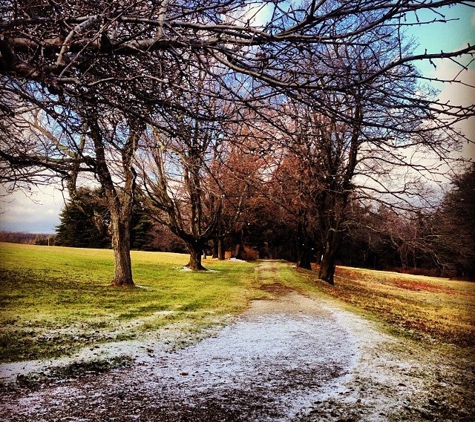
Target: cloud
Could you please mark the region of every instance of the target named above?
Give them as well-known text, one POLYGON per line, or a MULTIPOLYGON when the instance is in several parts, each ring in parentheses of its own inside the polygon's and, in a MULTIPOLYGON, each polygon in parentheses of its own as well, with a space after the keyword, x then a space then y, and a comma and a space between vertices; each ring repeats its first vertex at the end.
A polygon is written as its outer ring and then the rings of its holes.
MULTIPOLYGON (((474 104, 475 92, 475 67, 473 64, 467 69, 463 70, 459 65, 452 61, 447 60, 439 63, 435 76, 437 78, 445 80, 452 80, 456 79, 458 83, 448 83, 444 84, 439 94, 439 98, 443 103, 448 102, 449 105, 460 106, 470 106, 474 104)), ((464 157, 475 159, 475 148, 473 144, 475 141, 475 118, 472 117, 461 122, 456 125, 472 143, 465 146, 463 153, 464 157)))
POLYGON ((60 223, 59 215, 64 204, 63 194, 54 186, 41 187, 41 189, 28 194, 22 191, 16 191, 11 194, 7 194, 5 187, 2 186, 0 190, 0 231, 13 231, 39 233, 53 233, 56 226, 60 223))
POLYGON ((249 5, 245 15, 250 24, 254 26, 260 27, 264 27, 269 21, 272 15, 273 7, 270 3, 262 4, 257 3, 249 5))

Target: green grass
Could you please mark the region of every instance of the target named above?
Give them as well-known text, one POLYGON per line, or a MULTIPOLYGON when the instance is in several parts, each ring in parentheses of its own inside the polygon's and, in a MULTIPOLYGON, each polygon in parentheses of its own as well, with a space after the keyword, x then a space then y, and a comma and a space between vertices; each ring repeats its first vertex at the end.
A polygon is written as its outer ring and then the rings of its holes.
POLYGON ((109 286, 114 272, 112 251, 8 244, 0 244, 0 362, 53 357, 70 353, 81 347, 101 342, 135 338, 146 332, 174 323, 192 324, 196 329, 216 323, 222 315, 235 314, 245 309, 252 295, 255 265, 246 263, 205 261, 205 265, 214 271, 197 273, 182 270, 188 259, 186 255, 166 253, 132 252, 134 279, 138 289, 125 289, 109 286))

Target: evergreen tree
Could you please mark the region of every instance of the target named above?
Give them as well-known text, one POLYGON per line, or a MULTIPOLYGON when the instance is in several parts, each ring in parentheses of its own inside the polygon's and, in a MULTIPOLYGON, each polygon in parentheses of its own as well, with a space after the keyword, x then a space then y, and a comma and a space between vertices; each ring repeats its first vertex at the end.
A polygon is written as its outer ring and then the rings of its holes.
POLYGON ((78 191, 78 197, 68 202, 62 211, 60 217, 61 224, 56 227, 56 244, 62 246, 76 247, 99 248, 111 247, 111 238, 108 232, 108 223, 109 217, 107 209, 103 202, 102 194, 100 190, 92 190, 87 188, 83 188, 78 191))
POLYGON ((151 250, 152 234, 153 226, 151 222, 145 215, 142 210, 135 209, 132 214, 131 227, 131 248, 138 250, 151 250))
POLYGON ((434 252, 439 263, 448 275, 475 280, 475 166, 473 162, 470 169, 453 181, 453 189, 445 195, 444 200, 434 219, 434 252))
MULTIPOLYGON (((56 228, 56 235, 55 244, 61 246, 93 248, 107 248, 111 247, 111 237, 109 231, 110 216, 107 208, 102 190, 98 189, 80 188, 76 199, 68 201, 60 216, 61 223, 56 228)), ((132 213, 131 224, 131 248, 141 250, 147 250, 151 249, 153 225, 147 217, 140 205, 135 205, 132 213)))

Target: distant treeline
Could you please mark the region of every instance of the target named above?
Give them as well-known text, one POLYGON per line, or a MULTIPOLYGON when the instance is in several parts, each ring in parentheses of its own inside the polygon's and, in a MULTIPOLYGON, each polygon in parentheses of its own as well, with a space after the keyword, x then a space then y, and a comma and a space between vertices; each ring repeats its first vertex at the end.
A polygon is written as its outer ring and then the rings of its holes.
POLYGON ((17 243, 24 244, 47 245, 53 245, 56 235, 52 234, 43 234, 20 232, 0 232, 0 242, 17 243))
MULTIPOLYGON (((341 241, 334 261, 339 265, 405 272, 415 274, 475 280, 475 163, 465 173, 454 179, 452 189, 445 193, 437 209, 417 209, 412 212, 398 210, 384 204, 375 205, 350 201, 345 221, 340 230, 341 241)), ((300 224, 298 213, 276 206, 275 202, 257 192, 246 192, 246 204, 238 203, 235 208, 229 205, 220 210, 220 226, 206 238, 202 238, 201 252, 219 259, 229 255, 234 258, 251 259, 284 259, 291 262, 298 262, 300 267, 310 269, 312 264, 321 264, 325 248, 323 223, 318 219, 318 210, 307 205, 312 212, 307 215, 305 227, 300 224), (240 210, 237 216, 233 214, 236 207, 240 210), (300 265, 305 260, 308 266, 300 265), (244 251, 253 251, 244 255, 244 251)), ((0 241, 30 244, 88 248, 111 248, 111 215, 101 189, 79 188, 74 200, 69 200, 60 215, 60 223, 56 228, 56 234, 35 234, 20 232, 0 233, 0 241)), ((189 250, 184 240, 176 235, 153 210, 148 209, 138 196, 131 216, 130 227, 130 245, 132 249, 152 251, 183 252, 189 250)), ((188 215, 184 223, 192 221, 188 215)), ((213 218, 212 214, 207 215, 208 220, 213 218)))

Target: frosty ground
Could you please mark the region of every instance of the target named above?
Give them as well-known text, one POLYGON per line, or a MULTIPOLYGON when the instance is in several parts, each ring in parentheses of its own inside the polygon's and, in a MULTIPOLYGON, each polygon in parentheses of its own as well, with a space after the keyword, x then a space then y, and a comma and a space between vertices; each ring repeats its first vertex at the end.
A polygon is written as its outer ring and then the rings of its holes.
POLYGON ((336 302, 326 299, 311 299, 277 284, 266 287, 274 294, 274 300, 255 300, 247 311, 221 329, 203 333, 192 339, 184 338, 178 327, 170 327, 143 341, 123 342, 86 350, 74 357, 55 361, 5 364, 0 367, 3 389, 0 401, 0 419, 6 421, 299 421, 475 421, 474 392, 475 367, 468 354, 459 353, 449 346, 431 345, 398 338, 381 331, 379 325, 345 309, 336 302), (96 371, 86 364, 91 359, 112 360, 127 365, 106 372, 96 371), (90 368, 78 373, 67 368, 90 368))

